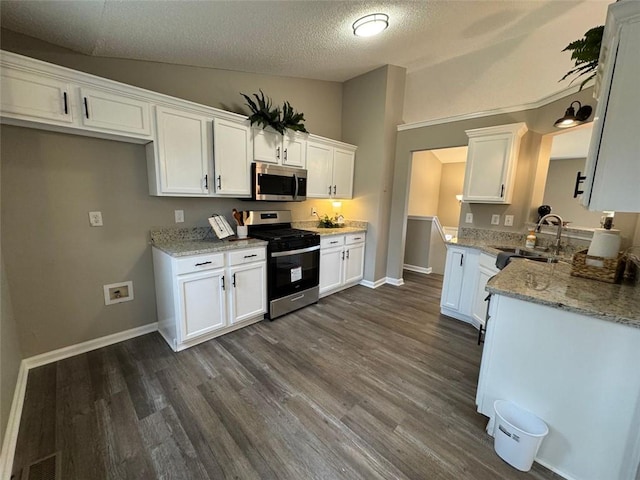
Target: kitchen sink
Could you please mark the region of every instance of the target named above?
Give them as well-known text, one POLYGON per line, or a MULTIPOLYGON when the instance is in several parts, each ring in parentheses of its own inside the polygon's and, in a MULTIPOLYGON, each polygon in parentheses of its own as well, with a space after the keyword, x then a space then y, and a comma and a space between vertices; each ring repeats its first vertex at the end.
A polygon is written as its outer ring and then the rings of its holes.
POLYGON ((514 247, 492 246, 494 248, 500 251, 513 254, 518 257, 525 258, 535 261, 544 262, 557 262, 556 259, 546 254, 541 252, 537 252, 523 249, 519 247, 514 247))

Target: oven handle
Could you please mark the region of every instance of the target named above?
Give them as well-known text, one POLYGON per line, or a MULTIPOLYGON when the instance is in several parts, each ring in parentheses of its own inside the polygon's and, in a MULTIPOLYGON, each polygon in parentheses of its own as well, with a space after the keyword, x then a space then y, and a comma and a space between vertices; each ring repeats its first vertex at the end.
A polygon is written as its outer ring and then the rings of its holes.
POLYGON ((293 197, 293 199, 296 199, 298 195, 298 185, 297 176, 295 173, 293 176, 294 179, 295 189, 293 197))
POLYGON ((320 245, 315 245, 317 246, 314 246, 302 249, 296 249, 287 251, 279 252, 275 252, 271 253, 271 257, 280 257, 287 256, 315 251, 320 249, 320 245))

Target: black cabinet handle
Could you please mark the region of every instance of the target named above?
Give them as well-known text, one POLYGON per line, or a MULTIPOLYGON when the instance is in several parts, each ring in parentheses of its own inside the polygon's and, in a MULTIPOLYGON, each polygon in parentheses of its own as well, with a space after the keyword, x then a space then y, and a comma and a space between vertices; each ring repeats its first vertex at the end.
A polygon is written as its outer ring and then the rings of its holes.
POLYGON ((204 188, 208 190, 208 174, 205 174, 204 181, 204 188))
POLYGON ((333 193, 335 196, 336 192, 336 185, 334 185, 333 188, 333 193))
POLYGON ((68 114, 68 103, 67 92, 63 92, 64 108, 64 113, 67 114, 68 114))
POLYGON ((218 186, 218 187, 216 188, 221 189, 221 177, 219 174, 217 178, 218 186))
POLYGON ((222 289, 225 290, 225 277, 223 276, 221 277, 222 289))
POLYGON ((359 240, 363 237, 355 237, 354 240, 359 240))
POLYGON ((257 254, 253 254, 251 255, 244 255, 245 260, 247 258, 257 257, 257 254))
POLYGON ((207 262, 196 263, 195 266, 200 266, 210 264, 213 262, 209 261, 205 261, 207 262))
POLYGON ((276 158, 279 159, 280 159, 280 147, 277 147, 276 152, 276 158))
POLYGON ((576 182, 575 182, 573 198, 577 198, 577 196, 584 193, 584 191, 583 190, 579 190, 580 184, 584 182, 586 180, 586 176, 582 176, 582 172, 578 171, 576 177, 576 182))
POLYGON ((331 241, 330 244, 337 244, 340 242, 336 241, 331 241))
POLYGON ((347 250, 346 253, 346 258, 349 259, 349 252, 351 251, 347 250))
POLYGON ((235 289, 236 285, 236 276, 235 272, 232 276, 232 285, 235 289))
POLYGON ((504 195, 504 191, 505 187, 503 183, 501 186, 501 192, 500 197, 502 198, 504 195))
POLYGON ((285 147, 284 152, 284 159, 286 162, 287 158, 287 150, 285 147))
POLYGON ((328 190, 328 194, 331 195, 332 186, 330 185, 329 184, 328 190))
POLYGON ((463 266, 463 262, 464 254, 461 254, 460 261, 460 266, 463 266))
POLYGON ((346 259, 345 258, 345 253, 343 250, 342 255, 342 260, 346 259))
POLYGON ((89 119, 89 113, 88 106, 88 102, 86 97, 84 97, 84 101, 85 113, 87 119, 89 119))

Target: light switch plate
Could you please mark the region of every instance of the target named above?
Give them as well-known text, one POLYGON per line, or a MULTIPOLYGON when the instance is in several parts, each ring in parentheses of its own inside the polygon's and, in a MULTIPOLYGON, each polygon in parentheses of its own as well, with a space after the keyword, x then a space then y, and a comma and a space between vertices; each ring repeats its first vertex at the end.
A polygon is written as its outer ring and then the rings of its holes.
POLYGON ((176 210, 174 211, 175 219, 175 223, 183 223, 184 221, 184 211, 182 210, 176 210))
POLYGON ((493 214, 491 218, 491 224, 494 225, 499 225, 500 221, 500 215, 498 214, 493 214))
POLYGON ((465 219, 465 223, 473 223, 473 213, 466 213, 465 219))
POLYGON ((504 220, 504 226, 513 226, 514 220, 514 215, 505 215, 504 220))

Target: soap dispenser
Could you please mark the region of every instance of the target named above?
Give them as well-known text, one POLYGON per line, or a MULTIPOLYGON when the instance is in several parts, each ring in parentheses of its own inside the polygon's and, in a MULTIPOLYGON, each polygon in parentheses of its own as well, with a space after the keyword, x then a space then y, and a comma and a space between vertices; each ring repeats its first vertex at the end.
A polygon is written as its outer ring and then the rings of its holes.
POLYGON ((525 247, 533 249, 535 247, 536 243, 536 236, 533 229, 530 229, 528 234, 526 238, 525 247))

